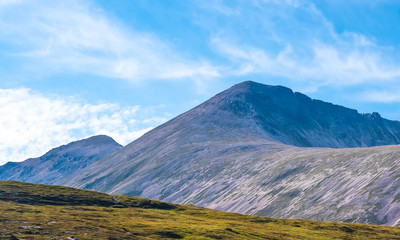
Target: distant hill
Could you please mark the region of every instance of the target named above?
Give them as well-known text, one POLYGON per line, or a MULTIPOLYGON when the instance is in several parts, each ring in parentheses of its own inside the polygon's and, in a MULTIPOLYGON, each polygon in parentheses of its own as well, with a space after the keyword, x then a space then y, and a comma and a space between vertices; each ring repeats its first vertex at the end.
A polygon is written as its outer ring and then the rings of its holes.
POLYGON ((77 141, 53 149, 42 156, 38 158, 31 158, 21 162, 9 162, 2 166, 0 166, 0 180, 15 180, 34 183, 50 184, 54 184, 64 178, 72 174, 76 174, 81 170, 86 168, 97 161, 113 153, 122 147, 110 137, 102 135, 100 135, 77 141))
POLYGON ((251 216, 223 212, 191 206, 171 204, 142 198, 112 195, 57 186, 40 185, 9 181, 0 181, 0 239, 131 239, 256 239, 396 239, 400 239, 400 229, 382 226, 358 224, 320 222, 300 220, 290 220, 251 216))

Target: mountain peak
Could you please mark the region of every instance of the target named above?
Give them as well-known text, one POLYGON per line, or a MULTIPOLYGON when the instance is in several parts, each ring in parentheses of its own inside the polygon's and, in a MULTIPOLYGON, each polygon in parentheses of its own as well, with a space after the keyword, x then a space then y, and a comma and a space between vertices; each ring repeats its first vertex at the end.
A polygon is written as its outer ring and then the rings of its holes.
POLYGON ((95 145, 98 144, 108 144, 117 145, 121 146, 121 145, 117 143, 114 139, 106 135, 95 135, 81 140, 75 141, 69 144, 75 144, 80 143, 91 144, 95 145))
POLYGON ((288 87, 267 85, 251 81, 246 81, 235 85, 220 93, 191 111, 187 112, 186 116, 193 114, 204 123, 208 121, 219 122, 219 126, 230 132, 234 129, 226 129, 224 125, 236 126, 235 131, 240 131, 246 135, 264 133, 263 136, 272 140, 285 144, 304 147, 332 147, 337 148, 374 146, 396 144, 400 143, 400 124, 380 117, 379 113, 367 114, 359 114, 356 110, 310 98, 302 93, 294 92, 288 87), (239 125, 248 129, 238 129, 239 125))
POLYGON ((249 80, 233 85, 231 88, 244 88, 261 87, 273 87, 272 85, 268 85, 264 84, 249 80))
POLYGON ((265 102, 261 104, 268 104, 268 101, 272 100, 276 102, 277 101, 286 102, 293 99, 299 93, 294 93, 291 89, 283 86, 277 85, 276 86, 263 84, 252 81, 246 81, 241 83, 237 84, 226 90, 218 94, 206 102, 214 104, 221 105, 241 102, 245 104, 245 105, 252 104, 256 102, 265 102))
POLYGON ((293 91, 289 88, 283 86, 277 85, 268 85, 252 81, 248 80, 250 81, 246 81, 236 84, 230 88, 222 92, 221 94, 228 94, 249 93, 263 93, 268 92, 271 94, 283 94, 285 95, 290 94, 288 95, 293 94, 293 91))
POLYGON ((84 155, 87 154, 91 154, 91 152, 96 151, 98 150, 95 149, 112 148, 119 148, 123 146, 119 144, 114 140, 114 139, 108 136, 104 135, 96 135, 87 138, 75 141, 72 142, 52 149, 42 156, 42 158, 44 158, 49 155, 58 154, 61 152, 65 152, 74 151, 77 153, 84 155))

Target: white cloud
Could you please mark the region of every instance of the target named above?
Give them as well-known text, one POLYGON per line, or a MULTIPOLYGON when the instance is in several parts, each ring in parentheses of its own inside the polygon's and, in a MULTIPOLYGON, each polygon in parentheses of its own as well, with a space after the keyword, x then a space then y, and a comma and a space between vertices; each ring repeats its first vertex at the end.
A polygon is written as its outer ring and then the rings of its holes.
POLYGON ((165 121, 166 118, 154 116, 148 109, 144 109, 139 106, 132 106, 122 107, 117 104, 108 103, 98 104, 87 104, 78 99, 72 97, 48 96, 33 92, 25 88, 18 89, 0 89, 0 164, 10 161, 22 161, 29 157, 34 157, 39 156, 54 147, 67 143, 71 141, 98 134, 103 134, 111 136, 118 142, 124 145, 132 141, 159 124, 165 121))
POLYGON ((314 51, 314 57, 312 61, 314 65, 312 69, 314 73, 314 78, 319 76, 324 77, 331 81, 330 84, 338 84, 342 85, 364 83, 369 83, 379 81, 396 81, 400 76, 400 71, 398 66, 394 65, 389 65, 387 61, 374 51, 353 49, 349 51, 344 51, 332 46, 314 46, 313 53, 314 51))
POLYGON ((1 40, 21 49, 17 52, 7 52, 15 56, 24 57, 35 61, 29 63, 34 65, 38 72, 45 71, 50 74, 56 72, 72 72, 87 73, 107 77, 124 79, 135 82, 150 79, 162 79, 166 80, 183 79, 193 79, 198 81, 205 78, 214 78, 219 76, 219 69, 208 62, 188 59, 183 57, 171 46, 160 39, 155 35, 150 33, 138 32, 124 25, 114 18, 108 16, 100 9, 89 2, 72 1, 63 1, 25 1, 6 8, 0 8, 0 28, 2 33, 1 40))
POLYGON ((302 82, 315 87, 322 86, 346 86, 360 84, 372 84, 385 82, 389 83, 398 81, 400 78, 400 66, 394 64, 390 64, 387 60, 382 58, 378 52, 361 50, 356 48, 349 50, 343 50, 333 45, 328 45, 320 43, 315 43, 308 49, 302 49, 299 51, 307 51, 308 57, 299 56, 298 50, 288 43, 288 45, 276 54, 269 53, 265 49, 231 43, 227 39, 213 38, 212 43, 217 50, 235 64, 230 72, 231 74, 239 76, 250 74, 270 74, 284 77, 293 81, 302 82))
POLYGON ((242 5, 243 15, 249 16, 247 22, 242 23, 232 17, 235 28, 241 30, 237 31, 226 30, 214 33, 211 39, 211 45, 214 50, 229 60, 231 66, 230 70, 224 73, 239 76, 245 76, 249 74, 257 74, 279 76, 294 82, 302 82, 305 88, 317 89, 322 86, 343 87, 363 84, 363 86, 396 83, 400 80, 400 65, 393 56, 393 49, 378 46, 373 40, 359 33, 349 32, 340 33, 335 32, 334 27, 314 5, 308 1, 273 1, 256 1, 256 10, 249 5, 242 5), (241 36, 235 32, 245 32, 249 34, 241 36))

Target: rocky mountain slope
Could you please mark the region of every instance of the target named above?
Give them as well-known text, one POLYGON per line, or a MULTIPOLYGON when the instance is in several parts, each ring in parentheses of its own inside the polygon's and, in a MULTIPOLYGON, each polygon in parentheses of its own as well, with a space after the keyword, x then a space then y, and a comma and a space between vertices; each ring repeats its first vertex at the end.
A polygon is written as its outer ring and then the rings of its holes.
POLYGON ((72 174, 78 174, 81 170, 86 168, 101 159, 113 153, 122 147, 110 137, 102 135, 100 135, 73 142, 66 145, 55 148, 38 158, 31 158, 21 162, 10 162, 0 167, 0 180, 15 180, 34 183, 55 184, 62 179, 71 175, 72 174))
POLYGON ((383 119, 377 114, 360 114, 354 110, 313 99, 280 86, 271 86, 250 82, 245 82, 234 86, 193 109, 156 128, 112 155, 101 160, 88 167, 82 172, 65 179, 59 183, 70 186, 107 192, 145 197, 178 203, 193 204, 228 211, 277 217, 372 223, 390 225, 397 225, 400 218, 399 146, 386 146, 367 148, 353 148, 380 145, 399 144, 400 122, 383 119))

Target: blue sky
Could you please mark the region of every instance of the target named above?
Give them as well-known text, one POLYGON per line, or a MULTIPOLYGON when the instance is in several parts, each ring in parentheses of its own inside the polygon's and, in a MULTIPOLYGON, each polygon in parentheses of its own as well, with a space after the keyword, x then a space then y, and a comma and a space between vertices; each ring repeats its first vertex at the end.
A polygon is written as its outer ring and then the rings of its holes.
POLYGON ((10 161, 19 161, 42 154, 53 147, 96 134, 108 134, 122 144, 127 144, 154 127, 193 107, 234 84, 248 80, 274 85, 283 85, 316 98, 356 109, 363 113, 376 111, 386 118, 400 120, 400 20, 400 2, 385 0, 334 0, 316 1, 298 0, 186 1, 182 0, 160 1, 89 0, 85 1, 62 0, 56 1, 0 0, 0 164, 10 161))

